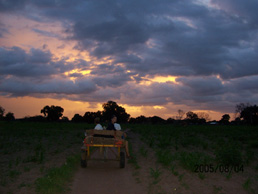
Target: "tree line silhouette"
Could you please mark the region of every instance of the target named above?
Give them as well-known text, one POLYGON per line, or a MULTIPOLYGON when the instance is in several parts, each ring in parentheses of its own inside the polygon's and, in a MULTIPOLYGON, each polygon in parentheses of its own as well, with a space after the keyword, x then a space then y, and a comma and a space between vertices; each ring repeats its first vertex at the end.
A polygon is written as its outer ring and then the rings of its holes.
MULTIPOLYGON (((142 115, 134 118, 129 115, 123 107, 118 105, 115 101, 108 101, 102 105, 103 110, 95 112, 86 112, 83 116, 79 114, 75 114, 71 120, 69 121, 68 117, 63 116, 64 109, 59 106, 45 106, 40 112, 45 116, 39 115, 28 117, 23 118, 18 120, 27 121, 49 121, 70 122, 83 122, 91 124, 94 123, 94 118, 99 117, 102 122, 109 122, 111 115, 116 115, 119 123, 145 124, 203 124, 207 123, 210 119, 209 115, 203 112, 197 113, 190 111, 185 113, 184 111, 179 109, 177 113, 177 116, 168 118, 166 120, 158 116, 146 117, 142 115)), ((211 122, 214 124, 222 124, 226 125, 231 123, 234 124, 251 124, 258 125, 258 106, 247 104, 241 103, 236 105, 235 116, 235 120, 230 122, 230 114, 224 114, 220 120, 211 122)), ((5 109, 0 106, 0 120, 11 121, 15 120, 14 113, 8 112, 5 116, 5 109)))

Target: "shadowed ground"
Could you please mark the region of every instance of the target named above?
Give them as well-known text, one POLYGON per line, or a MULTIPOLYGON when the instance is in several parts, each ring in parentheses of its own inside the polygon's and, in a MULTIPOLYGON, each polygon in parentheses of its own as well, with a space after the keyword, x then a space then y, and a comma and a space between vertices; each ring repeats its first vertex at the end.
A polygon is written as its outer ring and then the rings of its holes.
MULTIPOLYGON (((78 194, 83 193, 94 194, 98 193, 105 194, 114 193, 112 194, 125 193, 133 193, 138 194, 147 193, 141 185, 136 183, 135 179, 132 175, 132 167, 128 164, 126 158, 126 164, 124 169, 119 169, 119 161, 109 161, 105 162, 101 161, 88 161, 88 168, 81 168, 75 175, 74 181, 72 185, 72 194, 78 194)), ((99 151, 97 151, 91 156, 95 158, 101 157, 99 151)), ((113 154, 109 149, 108 154, 108 158, 113 158, 113 154)))

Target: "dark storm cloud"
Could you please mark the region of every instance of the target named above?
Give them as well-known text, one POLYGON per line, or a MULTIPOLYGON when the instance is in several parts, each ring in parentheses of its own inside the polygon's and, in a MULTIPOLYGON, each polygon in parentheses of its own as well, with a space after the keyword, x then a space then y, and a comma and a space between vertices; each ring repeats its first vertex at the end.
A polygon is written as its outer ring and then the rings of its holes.
POLYGON ((79 94, 88 94, 96 90, 96 86, 95 85, 91 80, 85 79, 80 79, 75 81, 75 82, 68 80, 52 79, 42 82, 34 83, 29 79, 22 79, 14 78, 16 79, 11 78, 13 79, 7 79, 3 80, 0 84, 0 91, 6 93, 10 94, 12 96, 24 96, 36 94, 64 94, 68 95, 79 94))
MULTIPOLYGON (((255 8, 258 7, 257 2, 253 1, 246 3, 239 1, 227 1, 213 0, 212 3, 220 7, 220 10, 216 9, 208 8, 193 1, 119 1, 78 1, 67 1, 29 1, 25 5, 35 7, 39 14, 44 17, 54 19, 63 23, 70 38, 78 41, 77 49, 89 51, 91 55, 100 58, 108 56, 112 56, 115 61, 128 61, 128 56, 132 57, 136 54, 141 57, 140 61, 131 62, 126 64, 127 69, 138 71, 143 75, 163 75, 167 74, 174 75, 219 75, 226 79, 257 74, 258 72, 249 70, 242 71, 242 68, 235 68, 243 63, 248 64, 253 67, 252 59, 253 55, 248 61, 238 56, 243 54, 254 46, 252 44, 255 40, 257 46, 257 28, 254 28, 254 21, 257 15, 255 8), (155 44, 151 49, 147 44, 150 40, 155 44), (233 54, 231 49, 238 49, 238 54, 233 54), (227 71, 228 66, 231 70, 227 71)), ((45 32, 39 32, 46 35, 49 34, 45 32)), ((25 6, 16 6, 22 8, 25 6)))
POLYGON ((28 53, 24 50, 18 47, 6 48, 0 47, 0 75, 9 75, 21 77, 39 77, 37 78, 43 77, 48 78, 49 76, 61 74, 65 72, 73 70, 74 68, 78 68, 84 70, 88 68, 89 66, 86 61, 82 60, 76 60, 72 63, 65 60, 61 60, 53 62, 51 57, 53 56, 51 52, 47 50, 36 49, 32 48, 28 53))
POLYGON ((0 12, 7 12, 20 10, 24 8, 25 6, 26 0, 0 0, 0 12))
MULTIPOLYGON (((130 49, 133 45, 145 43, 149 38, 147 29, 144 29, 144 24, 140 23, 137 23, 137 21, 129 21, 125 19, 120 20, 110 21, 105 21, 101 23, 89 25, 89 24, 83 22, 79 22, 75 24, 74 29, 74 38, 81 40, 87 39, 97 41, 96 45, 97 47, 90 53, 93 55, 99 57, 103 57, 109 55, 113 55, 125 52, 130 49)), ((87 45, 82 45, 86 47, 87 49, 87 45)))
POLYGON ((109 74, 105 76, 96 77, 92 79, 98 86, 103 87, 104 87, 104 88, 108 86, 111 87, 115 87, 115 88, 119 86, 121 86, 125 84, 129 81, 131 80, 129 76, 126 76, 126 74, 109 74))
POLYGON ((40 76, 49 75, 57 73, 57 71, 54 67, 49 64, 51 61, 52 54, 48 51, 44 51, 37 49, 32 48, 29 53, 27 53, 22 49, 18 47, 13 47, 9 49, 1 48, 0 49, 0 74, 5 75, 26 76, 40 76))
POLYGON ((189 96, 195 95, 204 96, 209 95, 209 96, 222 94, 226 92, 224 87, 222 83, 218 78, 212 77, 208 77, 202 78, 204 77, 191 78, 178 78, 175 80, 181 83, 185 86, 189 87, 189 91, 191 91, 191 95, 189 96))
POLYGON ((225 1, 221 0, 211 0, 212 3, 220 7, 220 8, 228 13, 234 14, 240 17, 250 24, 249 26, 253 28, 258 28, 257 20, 258 14, 257 12, 258 2, 254 0, 247 1, 235 0, 229 0, 225 1))

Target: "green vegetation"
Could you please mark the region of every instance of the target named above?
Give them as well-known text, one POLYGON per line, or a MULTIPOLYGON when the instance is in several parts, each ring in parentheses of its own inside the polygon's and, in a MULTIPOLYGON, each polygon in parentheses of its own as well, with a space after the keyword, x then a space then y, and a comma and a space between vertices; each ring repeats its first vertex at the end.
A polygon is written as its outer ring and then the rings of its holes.
POLYGON ((243 188, 249 192, 250 193, 254 193, 252 192, 251 191, 251 187, 250 189, 251 185, 251 180, 249 177, 243 184, 243 188))
POLYGON ((229 143, 231 144, 220 145, 216 151, 215 152, 216 158, 218 162, 224 165, 241 165, 242 163, 242 155, 239 149, 234 143, 229 143))
POLYGON ((186 169, 191 171, 194 172, 195 172, 196 166, 208 164, 211 164, 212 160, 213 159, 209 156, 203 153, 197 152, 186 152, 182 151, 184 152, 178 152, 177 157, 179 161, 179 164, 186 169))
POLYGON ((132 145, 129 140, 129 152, 131 157, 128 161, 128 163, 131 163, 137 171, 137 169, 140 169, 140 167, 137 161, 137 156, 133 153, 135 153, 132 149, 132 145))
POLYGON ((160 181, 159 178, 162 172, 161 171, 158 167, 154 168, 156 169, 150 168, 150 175, 153 179, 153 180, 152 184, 156 184, 160 181))
MULTIPOLYGON (((1 154, 0 161, 1 165, 0 174, 0 190, 4 190, 7 193, 15 193, 17 188, 29 189, 30 190, 34 188, 35 180, 43 176, 46 177, 45 173, 52 175, 50 172, 57 172, 59 167, 66 162, 66 158, 77 152, 80 153, 80 149, 84 136, 84 129, 93 127, 95 125, 89 125, 81 123, 48 122, 28 122, 14 121, 12 122, 0 121, 0 156, 1 154), (26 179, 26 181, 21 180, 24 174, 29 174, 31 173, 35 174, 30 178, 26 179), (55 161, 57 157, 59 161, 55 161)), ((39 192, 47 193, 42 189, 40 189, 41 182, 37 180, 37 186, 39 192)), ((63 173, 66 174, 70 170, 64 170, 68 167, 61 167, 63 173)), ((58 176, 54 176, 51 180, 56 181, 58 176)))
POLYGON ((36 180, 36 190, 38 193, 45 194, 60 193, 64 193, 68 191, 69 189, 67 185, 68 182, 72 180, 72 176, 78 166, 78 164, 80 160, 80 154, 76 154, 78 155, 68 157, 65 164, 60 167, 56 167, 49 169, 45 176, 36 180))
MULTIPOLYGON (((153 152, 157 159, 154 161, 160 163, 160 168, 150 166, 148 176, 152 177, 152 184, 158 186, 162 176, 162 168, 169 170, 172 174, 178 178, 182 187, 188 190, 189 186, 184 181, 188 179, 188 173, 195 174, 197 179, 206 179, 210 176, 204 172, 205 168, 199 168, 199 172, 195 172, 198 165, 208 166, 208 171, 217 169, 217 173, 220 173, 220 166, 223 165, 222 177, 229 179, 236 174, 229 166, 243 166, 244 173, 247 168, 257 174, 258 168, 257 162, 258 126, 237 126, 219 125, 215 126, 205 125, 194 125, 186 126, 162 124, 163 125, 137 124, 126 124, 122 128, 129 128, 134 132, 140 134, 140 138, 143 143, 138 150, 133 150, 132 143, 134 141, 129 139, 129 148, 132 158, 127 161, 134 166, 134 175, 137 182, 141 183, 141 178, 139 174, 143 168, 139 167, 139 159, 143 159, 147 160, 153 152)), ((0 161, 3 167, 0 171, 1 175, 0 180, 0 189, 3 188, 8 192, 13 193, 17 191, 9 185, 16 184, 15 188, 26 188, 33 189, 35 185, 38 193, 60 193, 68 191, 67 183, 71 180, 72 175, 77 166, 79 166, 79 156, 73 154, 77 152, 80 153, 80 149, 84 135, 84 129, 89 128, 93 128, 94 124, 90 124, 65 122, 24 122, 14 121, 12 122, 0 122, 0 154, 1 156, 0 161), (18 181, 23 174, 32 172, 37 174, 34 181, 28 182, 18 181), (61 160, 56 163, 54 158, 58 158, 61 160)), ((257 179, 250 175, 243 184, 243 188, 250 193, 253 191, 254 183, 257 179)), ((214 192, 219 193, 223 188, 214 186, 214 192)), ((242 173, 240 168, 235 168, 240 171, 238 174, 242 173)))
MULTIPOLYGON (((161 124, 151 125, 144 124, 146 125, 134 125, 130 126, 134 132, 140 134, 140 139, 155 152, 156 162, 160 163, 164 168, 169 170, 173 175, 178 177, 178 180, 185 189, 190 189, 184 178, 185 172, 182 174, 182 168, 190 173, 192 173, 201 180, 203 180, 207 178, 215 172, 220 174, 228 180, 230 180, 232 176, 239 175, 250 170, 256 172, 258 171, 257 159, 258 131, 258 126, 240 126, 218 125, 214 126, 208 125, 194 125, 186 126, 161 124)), ((253 193, 255 185, 251 183, 256 180, 251 173, 243 184, 243 188, 249 193, 253 193)), ((214 186, 214 193, 220 193, 223 188, 214 186)), ((156 171, 152 168, 152 177, 156 171)), ((141 155, 143 152, 142 148, 139 149, 141 155)))
POLYGON ((165 149, 166 150, 158 149, 157 148, 156 153, 157 161, 163 165, 167 167, 168 166, 169 166, 174 159, 175 159, 170 151, 165 149))

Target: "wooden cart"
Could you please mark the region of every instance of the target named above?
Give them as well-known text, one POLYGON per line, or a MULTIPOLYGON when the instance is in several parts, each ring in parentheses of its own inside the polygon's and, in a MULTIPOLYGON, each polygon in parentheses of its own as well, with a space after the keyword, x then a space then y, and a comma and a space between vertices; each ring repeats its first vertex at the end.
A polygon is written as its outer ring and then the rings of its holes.
POLYGON ((124 133, 120 131, 106 130, 99 130, 89 129, 91 130, 86 130, 86 134, 87 134, 84 140, 84 144, 81 149, 82 153, 81 154, 81 167, 86 168, 87 166, 87 162, 90 160, 96 160, 105 161, 110 160, 119 161, 119 165, 121 169, 125 167, 125 154, 123 150, 121 149, 125 147, 125 141, 121 138, 123 134, 124 133), (107 149, 111 150, 116 157, 115 159, 108 159, 105 155, 105 153, 107 149), (98 150, 102 153, 103 157, 101 158, 93 158, 91 157, 93 153, 98 150), (110 148, 116 148, 117 152, 116 152, 112 149, 108 149, 110 148))

